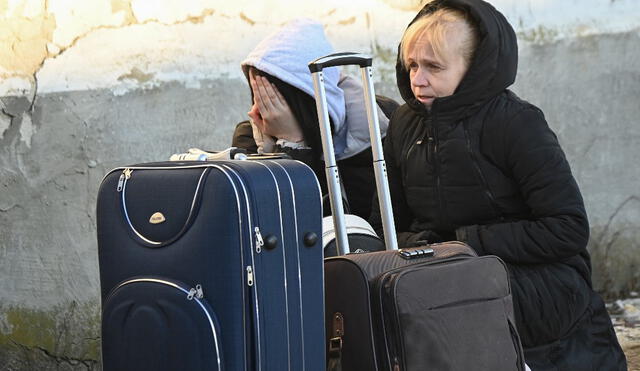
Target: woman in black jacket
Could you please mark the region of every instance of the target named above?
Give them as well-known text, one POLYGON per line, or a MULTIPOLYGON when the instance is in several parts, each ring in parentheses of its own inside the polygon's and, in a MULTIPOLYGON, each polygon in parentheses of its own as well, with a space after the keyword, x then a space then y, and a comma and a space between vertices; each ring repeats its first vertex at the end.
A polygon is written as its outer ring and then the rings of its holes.
MULTIPOLYGON (((506 89, 515 81, 517 66, 517 41, 514 31, 502 14, 482 0, 433 0, 422 9, 405 32, 399 51, 397 67, 397 83, 405 104, 396 111, 391 120, 384 147, 399 243, 400 247, 456 239, 466 242, 480 255, 490 254, 499 256, 509 267, 517 325, 525 350, 525 360, 532 370, 626 370, 626 363, 602 299, 592 290, 590 260, 586 247, 589 236, 589 226, 580 191, 554 133, 548 126, 541 110, 506 89)), ((374 201, 371 222, 380 229, 379 211, 374 201)))

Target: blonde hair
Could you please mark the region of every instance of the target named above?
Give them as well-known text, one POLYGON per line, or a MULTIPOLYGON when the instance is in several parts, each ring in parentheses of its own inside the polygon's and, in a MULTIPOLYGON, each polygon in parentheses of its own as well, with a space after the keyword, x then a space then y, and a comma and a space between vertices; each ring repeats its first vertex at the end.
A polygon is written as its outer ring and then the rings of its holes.
POLYGON ((427 36, 437 58, 441 60, 443 56, 452 52, 456 52, 461 54, 468 68, 478 43, 479 38, 477 29, 469 18, 469 16, 460 10, 448 8, 443 8, 437 10, 422 17, 417 20, 408 27, 403 36, 400 44, 401 58, 401 62, 404 68, 408 69, 407 61, 409 53, 419 39, 425 35, 427 36), (458 42, 452 44, 447 43, 446 37, 451 33, 456 33, 458 42), (455 45, 456 50, 452 50, 455 45))

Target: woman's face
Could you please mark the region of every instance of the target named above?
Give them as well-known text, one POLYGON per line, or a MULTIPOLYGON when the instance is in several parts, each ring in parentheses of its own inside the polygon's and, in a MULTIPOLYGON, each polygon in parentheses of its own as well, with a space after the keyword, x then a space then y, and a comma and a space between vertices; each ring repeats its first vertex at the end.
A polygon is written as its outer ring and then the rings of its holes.
POLYGON ((456 53, 460 48, 455 44, 461 42, 458 37, 449 33, 444 41, 448 44, 448 48, 442 53, 441 58, 437 58, 426 33, 423 33, 410 47, 408 51, 406 62, 409 69, 409 74, 412 92, 417 99, 428 108, 430 108, 435 98, 449 96, 453 94, 467 71, 467 65, 461 53, 456 53))

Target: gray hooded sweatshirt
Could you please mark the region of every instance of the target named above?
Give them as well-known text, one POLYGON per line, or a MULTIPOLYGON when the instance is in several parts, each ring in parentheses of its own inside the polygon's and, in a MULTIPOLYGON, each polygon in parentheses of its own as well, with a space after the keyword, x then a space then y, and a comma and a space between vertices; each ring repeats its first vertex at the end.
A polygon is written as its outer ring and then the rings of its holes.
MULTIPOLYGON (((333 52, 332 47, 325 36, 323 26, 314 20, 301 18, 289 22, 263 39, 241 63, 244 72, 247 77, 250 65, 297 88, 313 97, 314 93, 313 82, 308 67, 309 62, 333 52)), ((328 110, 334 126, 333 142, 337 160, 349 158, 361 152, 370 146, 368 126, 362 84, 357 80, 341 73, 338 67, 323 69, 328 110)), ((386 134, 389 120, 378 106, 378 114, 382 137, 386 134)))

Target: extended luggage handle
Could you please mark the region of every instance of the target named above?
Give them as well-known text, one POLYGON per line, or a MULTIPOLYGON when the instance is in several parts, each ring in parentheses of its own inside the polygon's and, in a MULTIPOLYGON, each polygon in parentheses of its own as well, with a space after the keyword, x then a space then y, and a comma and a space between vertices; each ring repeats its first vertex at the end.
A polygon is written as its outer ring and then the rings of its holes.
POLYGON ((384 233, 385 245, 387 250, 394 250, 398 249, 385 161, 382 146, 378 115, 372 78, 372 57, 366 54, 352 53, 335 53, 317 59, 309 63, 309 69, 313 79, 318 116, 325 163, 325 169, 336 236, 337 252, 341 255, 347 254, 349 250, 346 226, 344 222, 344 214, 338 169, 336 163, 326 99, 322 69, 330 67, 348 65, 356 65, 360 66, 364 90, 364 97, 368 120, 371 145, 373 156, 373 164, 376 181, 376 187, 379 201, 384 233))
POLYGON ((372 66, 372 57, 368 55, 351 52, 342 52, 340 53, 336 53, 321 57, 309 63, 309 69, 311 73, 319 72, 328 67, 351 65, 358 65, 362 68, 372 66))

